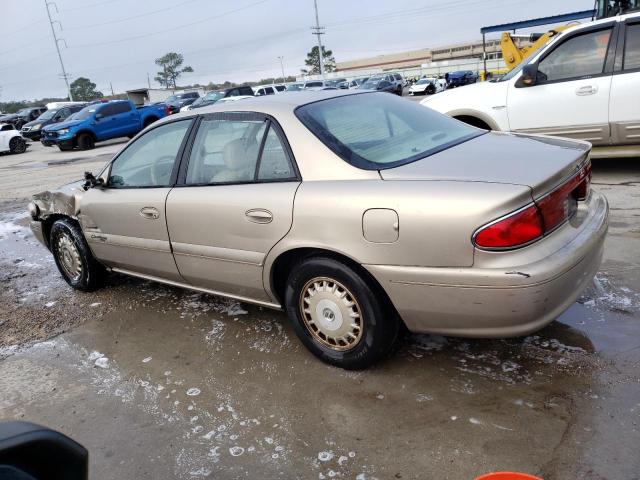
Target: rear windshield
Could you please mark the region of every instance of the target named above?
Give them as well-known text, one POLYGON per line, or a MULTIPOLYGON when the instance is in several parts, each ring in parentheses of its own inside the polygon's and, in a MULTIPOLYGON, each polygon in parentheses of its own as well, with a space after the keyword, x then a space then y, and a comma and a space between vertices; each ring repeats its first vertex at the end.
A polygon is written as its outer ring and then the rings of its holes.
POLYGON ((413 102, 385 93, 366 93, 332 98, 297 107, 295 113, 302 123, 318 137, 325 145, 350 164, 363 169, 372 170, 384 169, 410 163, 468 140, 487 132, 472 127, 413 102))

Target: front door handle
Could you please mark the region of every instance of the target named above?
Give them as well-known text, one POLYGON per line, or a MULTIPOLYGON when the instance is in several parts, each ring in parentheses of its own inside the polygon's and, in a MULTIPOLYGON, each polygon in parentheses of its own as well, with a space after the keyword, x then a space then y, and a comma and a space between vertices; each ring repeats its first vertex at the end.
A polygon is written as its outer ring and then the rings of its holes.
POLYGON ((598 89, 596 86, 588 85, 584 86, 583 86, 576 89, 576 95, 581 96, 591 95, 597 93, 598 89))
POLYGON ((144 207, 140 210, 140 214, 143 218, 150 219, 158 219, 160 215, 157 209, 153 207, 144 207))
POLYGON ((273 219, 273 214, 269 211, 265 209, 250 209, 245 212, 245 215, 248 221, 255 223, 265 224, 270 223, 273 219))

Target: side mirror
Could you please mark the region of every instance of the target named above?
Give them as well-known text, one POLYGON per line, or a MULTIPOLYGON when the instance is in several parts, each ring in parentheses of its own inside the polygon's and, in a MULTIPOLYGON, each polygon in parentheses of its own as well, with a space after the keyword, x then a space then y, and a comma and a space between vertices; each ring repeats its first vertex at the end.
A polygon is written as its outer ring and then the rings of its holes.
POLYGON ((522 87, 528 87, 536 85, 537 81, 538 73, 538 63, 532 63, 524 66, 522 70, 522 73, 517 86, 522 87))
POLYGON ((83 187, 85 191, 91 188, 98 187, 103 187, 104 185, 104 181, 101 177, 97 178, 90 172, 86 171, 84 174, 85 183, 83 187))
POLYGON ((75 441, 56 431, 27 422, 6 422, 0 424, 0 478, 4 478, 20 480, 41 480, 54 479, 77 480, 88 480, 88 451, 75 441))

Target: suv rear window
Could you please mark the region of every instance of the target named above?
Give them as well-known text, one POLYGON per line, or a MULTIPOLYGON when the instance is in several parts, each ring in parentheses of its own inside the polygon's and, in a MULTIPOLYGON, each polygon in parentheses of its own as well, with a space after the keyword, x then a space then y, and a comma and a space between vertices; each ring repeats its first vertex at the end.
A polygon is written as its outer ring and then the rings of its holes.
POLYGON ((385 93, 366 93, 333 98, 319 101, 299 107, 294 111, 299 120, 330 149, 347 162, 359 168, 370 170, 386 169, 412 162, 469 140, 486 132, 472 127, 422 106, 385 93))

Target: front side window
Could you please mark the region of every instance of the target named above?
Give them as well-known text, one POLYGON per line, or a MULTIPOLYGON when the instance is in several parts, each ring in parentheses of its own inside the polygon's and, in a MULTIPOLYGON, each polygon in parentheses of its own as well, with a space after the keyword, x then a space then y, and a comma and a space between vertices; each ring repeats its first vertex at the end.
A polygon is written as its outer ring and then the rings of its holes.
POLYGON ((187 170, 186 183, 190 185, 201 185, 250 182, 254 180, 260 146, 266 126, 266 122, 262 120, 242 120, 206 119, 200 125, 191 152, 187 170))
POLYGON ((312 131, 326 146, 350 164, 363 169, 375 170, 393 167, 420 159, 483 134, 484 132, 427 108, 385 93, 367 93, 327 99, 302 106, 296 109, 295 114, 308 129, 312 131))
POLYGON ((192 120, 184 120, 165 124, 150 130, 127 147, 113 162, 109 176, 108 186, 114 188, 151 187, 166 187, 170 185, 171 175, 175 160, 186 133, 192 120))
POLYGON ((640 69, 640 23, 627 25, 626 30, 626 37, 624 53, 623 68, 625 70, 640 69))
POLYGON ((557 81, 601 74, 603 70, 608 46, 611 33, 611 29, 606 29, 575 36, 566 40, 540 61, 538 71, 542 81, 557 81))

